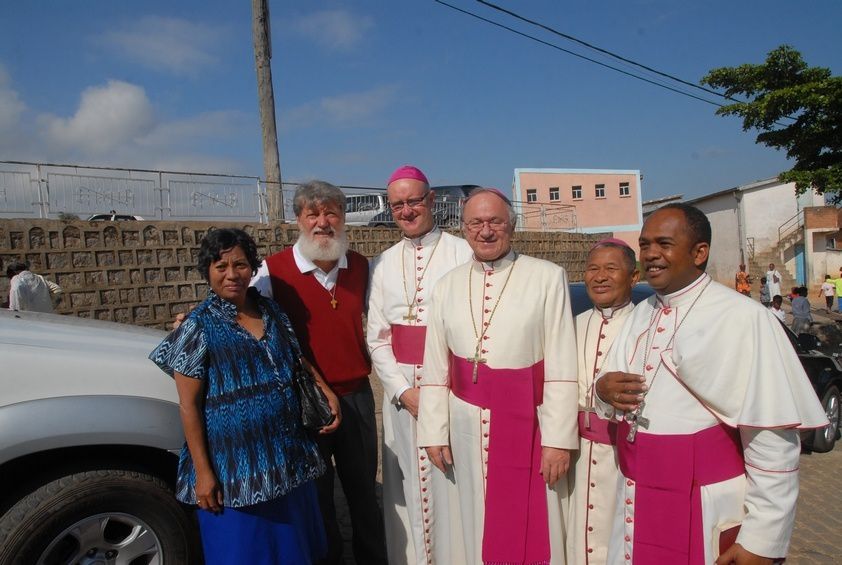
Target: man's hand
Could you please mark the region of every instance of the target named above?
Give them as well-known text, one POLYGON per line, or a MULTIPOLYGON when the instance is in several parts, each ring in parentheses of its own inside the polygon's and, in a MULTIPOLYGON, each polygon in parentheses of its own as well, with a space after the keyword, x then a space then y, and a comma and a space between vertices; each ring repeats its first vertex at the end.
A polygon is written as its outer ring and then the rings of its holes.
POLYGON ((764 557, 756 555, 746 550, 739 544, 735 543, 727 550, 719 556, 715 563, 717 565, 729 565, 733 564, 740 565, 773 565, 774 559, 764 557))
POLYGON ((399 400, 402 407, 409 411, 409 413, 417 420, 420 400, 420 388, 410 388, 403 392, 400 397, 399 400))
POLYGON ((627 412, 635 409, 643 399, 643 394, 648 388, 642 375, 620 372, 609 372, 596 381, 596 392, 600 399, 610 404, 616 409, 627 412))
POLYGON ((177 314, 173 323, 173 325, 172 329, 175 330, 181 325, 186 317, 186 313, 180 313, 178 314, 177 314))
POLYGON ((337 396, 323 381, 321 382, 317 381, 317 384, 321 389, 327 398, 328 404, 334 417, 333 421, 328 425, 320 428, 318 433, 321 435, 329 434, 335 432, 338 428, 342 419, 340 404, 337 396))
POLYGON ((451 451, 449 446, 433 446, 425 448, 432 463, 445 474, 447 471, 447 466, 452 465, 453 463, 451 451))
POLYGON ((541 474, 548 486, 552 487, 568 470, 570 462, 570 450, 544 446, 542 447, 541 474))

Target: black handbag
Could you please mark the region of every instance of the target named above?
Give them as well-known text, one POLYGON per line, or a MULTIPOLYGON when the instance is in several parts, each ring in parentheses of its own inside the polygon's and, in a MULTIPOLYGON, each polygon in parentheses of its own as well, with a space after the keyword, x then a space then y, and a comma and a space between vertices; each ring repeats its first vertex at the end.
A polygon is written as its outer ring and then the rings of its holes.
POLYGON ((332 423, 335 417, 331 410, 325 395, 311 374, 304 366, 300 360, 296 360, 292 376, 293 386, 298 396, 301 409, 301 415, 303 426, 309 430, 317 430, 332 423))
POLYGON ((324 393, 316 382, 313 376, 305 367, 301 360, 302 354, 299 344, 290 326, 283 324, 287 331, 287 338, 295 356, 294 366, 292 368, 292 385, 298 397, 300 406, 302 423, 305 429, 315 431, 332 423, 335 419, 324 393))

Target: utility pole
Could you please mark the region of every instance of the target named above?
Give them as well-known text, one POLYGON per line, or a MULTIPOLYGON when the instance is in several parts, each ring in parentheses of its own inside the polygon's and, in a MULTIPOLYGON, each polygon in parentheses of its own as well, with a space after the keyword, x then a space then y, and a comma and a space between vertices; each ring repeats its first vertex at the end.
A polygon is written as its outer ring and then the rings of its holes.
POLYGON ((284 209, 277 137, 271 65, 271 44, 268 0, 252 0, 253 18, 253 36, 262 137, 264 172, 268 202, 268 217, 270 221, 284 219, 284 209))

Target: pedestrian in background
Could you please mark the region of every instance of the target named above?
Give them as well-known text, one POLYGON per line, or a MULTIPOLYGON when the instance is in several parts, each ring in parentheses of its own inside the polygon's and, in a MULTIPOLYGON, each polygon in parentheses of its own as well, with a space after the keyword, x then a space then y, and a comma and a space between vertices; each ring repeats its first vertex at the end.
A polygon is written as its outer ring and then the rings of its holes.
POLYGON ((833 305, 834 297, 836 293, 836 289, 833 283, 830 275, 826 275, 819 292, 819 296, 824 296, 826 304, 826 310, 828 313, 831 312, 833 305))
POLYGON ((761 277, 760 282, 760 290, 759 295, 761 304, 765 307, 769 308, 772 303, 772 297, 770 294, 768 286, 766 277, 761 277))
POLYGON ((747 273, 745 264, 739 264, 739 270, 736 274, 735 279, 735 287, 736 291, 746 296, 751 296, 751 276, 747 273))
POLYGON ((30 266, 29 261, 13 261, 6 267, 6 275, 10 279, 9 302, 8 308, 12 310, 52 313, 61 298, 62 290, 60 286, 29 270, 30 266))
POLYGON ((810 308, 810 304, 807 298, 808 290, 804 285, 795 289, 797 294, 792 300, 792 306, 791 310, 793 318, 791 328, 796 335, 800 333, 808 331, 813 321, 810 308))

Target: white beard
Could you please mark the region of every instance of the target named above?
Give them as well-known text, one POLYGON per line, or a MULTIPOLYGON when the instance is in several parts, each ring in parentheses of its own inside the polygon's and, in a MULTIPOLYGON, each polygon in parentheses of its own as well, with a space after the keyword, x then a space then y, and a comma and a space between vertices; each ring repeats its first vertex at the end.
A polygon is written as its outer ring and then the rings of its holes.
POLYGON ((333 238, 317 241, 308 233, 301 231, 297 241, 299 249, 304 256, 311 261, 338 261, 347 251, 349 247, 347 233, 344 229, 338 232, 334 230, 334 234, 333 238))

